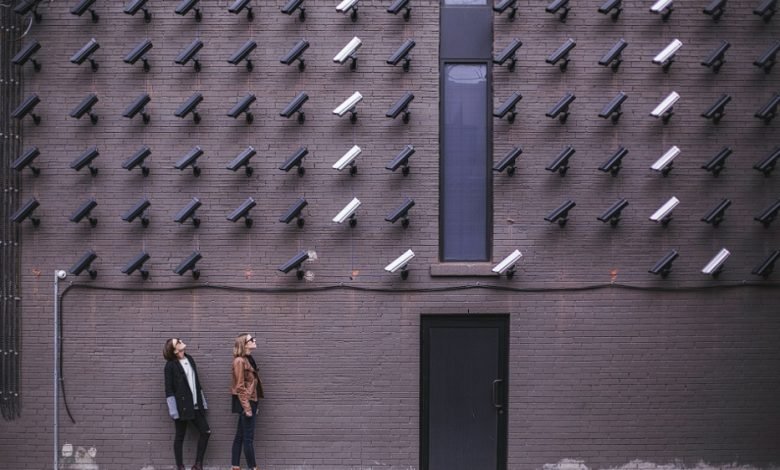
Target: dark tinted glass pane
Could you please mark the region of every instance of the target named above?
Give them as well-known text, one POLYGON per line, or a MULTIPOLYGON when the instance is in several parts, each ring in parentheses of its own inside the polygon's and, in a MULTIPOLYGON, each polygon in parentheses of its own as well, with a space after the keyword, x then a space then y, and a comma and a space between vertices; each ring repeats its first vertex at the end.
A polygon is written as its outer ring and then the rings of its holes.
POLYGON ((441 178, 441 241, 443 261, 477 261, 489 259, 488 214, 488 190, 489 176, 487 140, 488 120, 488 94, 487 66, 483 64, 445 64, 443 90, 441 178))

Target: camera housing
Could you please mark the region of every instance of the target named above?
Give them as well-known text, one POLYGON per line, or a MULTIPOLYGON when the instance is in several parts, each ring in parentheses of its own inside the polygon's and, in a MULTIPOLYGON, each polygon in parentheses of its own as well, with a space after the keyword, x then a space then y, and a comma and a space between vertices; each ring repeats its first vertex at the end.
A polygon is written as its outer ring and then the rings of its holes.
POLYGON ((674 61, 677 51, 682 47, 683 43, 677 39, 674 40, 655 56, 652 62, 658 65, 661 65, 664 73, 668 73, 669 70, 674 61))
POLYGON ((354 161, 362 152, 361 148, 355 144, 351 149, 346 152, 343 156, 332 165, 332 168, 341 171, 348 166, 350 167, 350 175, 354 176, 357 172, 357 167, 354 161))
POLYGON ((727 0, 712 0, 708 5, 703 8, 703 13, 709 16, 711 16, 714 22, 718 22, 724 13, 727 0))
POLYGON ((356 22, 358 17, 358 0, 342 0, 336 7, 336 11, 345 14, 350 13, 350 17, 352 22, 356 22))
POLYGON ((302 263, 309 259, 309 254, 307 250, 301 251, 286 262, 278 267, 278 271, 286 274, 295 268, 296 272, 296 276, 298 280, 302 280, 304 277, 304 272, 301 268, 302 263))
POLYGON ((702 221, 715 227, 719 226, 719 225, 723 220, 725 216, 725 212, 727 208, 732 204, 731 200, 727 199, 722 199, 718 204, 707 212, 701 220, 702 221))
POLYGON ((98 102, 98 97, 94 94, 89 94, 70 112, 69 116, 74 118, 79 119, 85 114, 89 115, 91 123, 94 125, 98 122, 98 118, 97 114, 93 113, 92 110, 93 106, 98 102))
POLYGON ((558 18, 561 23, 565 23, 567 19, 568 14, 570 10, 569 4, 569 0, 553 0, 545 9, 546 12, 553 14, 557 14, 558 18))
POLYGON ((754 219, 762 224, 766 229, 771 225, 772 221, 776 219, 780 210, 780 199, 776 201, 761 212, 758 216, 754 217, 754 219))
POLYGON ((659 275, 663 278, 667 278, 671 271, 673 262, 679 257, 679 253, 676 250, 672 249, 653 266, 648 272, 655 275, 659 275))
POLYGON ((135 204, 127 211, 121 216, 122 220, 131 223, 140 216, 143 228, 149 226, 149 219, 144 213, 151 204, 149 200, 145 197, 144 197, 135 204))
POLYGON ((598 168, 601 172, 609 173, 615 178, 618 174, 622 165, 622 159, 630 152, 624 147, 620 145, 616 152, 604 163, 598 168))
POLYGON ((148 0, 131 0, 125 7, 123 11, 127 14, 134 16, 141 9, 144 13, 144 19, 146 23, 150 23, 152 18, 152 14, 145 6, 148 0))
POLYGON ((28 114, 30 114, 35 124, 39 125, 41 121, 41 117, 33 113, 34 108, 39 104, 41 100, 37 94, 34 93, 26 97, 24 101, 12 111, 11 117, 20 121, 28 114))
POLYGON ((302 72, 306 66, 303 58, 302 57, 303 52, 307 50, 310 45, 308 41, 302 39, 297 42, 293 46, 280 60, 281 64, 290 65, 297 60, 298 62, 298 69, 302 72))
POLYGON ((77 5, 71 8, 70 13, 80 17, 88 10, 91 16, 91 21, 96 24, 99 20, 99 17, 95 11, 92 7, 96 0, 81 0, 77 5))
POLYGON ((410 261, 414 258, 415 254, 411 249, 409 249, 389 264, 384 268, 386 272, 394 273, 400 269, 401 273, 400 274, 402 279, 404 280, 408 278, 408 265, 410 261))
POLYGON ((349 225, 354 228, 357 224, 356 211, 361 204, 361 201, 355 197, 331 220, 334 222, 340 224, 349 219, 349 225))
POLYGON ((283 163, 278 169, 288 172, 294 167, 297 167, 297 171, 298 175, 302 177, 305 173, 305 169, 303 166, 303 159, 308 155, 308 151, 307 147, 303 146, 298 149, 289 157, 283 163))
POLYGON ((730 255, 730 251, 725 248, 723 248, 702 268, 701 273, 712 276, 713 278, 717 278, 722 271, 726 260, 727 260, 730 255))
POLYGON ((282 8, 281 6, 281 12, 288 15, 292 15, 296 10, 299 10, 299 20, 304 23, 305 19, 305 8, 301 5, 303 5, 303 0, 288 0, 282 8))
POLYGON ((780 49, 780 40, 776 40, 773 44, 771 44, 765 52, 758 58, 753 62, 754 66, 761 68, 767 74, 769 74, 776 61, 776 57, 780 49))
POLYGON ((774 15, 776 11, 777 4, 777 0, 762 0, 757 7, 753 10, 753 14, 757 15, 763 19, 764 21, 768 23, 774 15))
POLYGON ((493 63, 500 66, 509 61, 508 70, 511 72, 515 70, 516 62, 516 53, 518 49, 522 46, 522 42, 518 39, 514 38, 503 50, 493 57, 493 63))
POLYGON ((511 149, 506 153, 502 159, 493 166, 493 170, 500 173, 506 170, 508 176, 513 176, 516 170, 516 160, 523 152, 521 147, 517 146, 511 149))
POLYGON ((40 176, 40 169, 32 165, 33 162, 40 154, 39 148, 34 146, 28 148, 15 160, 11 164, 11 168, 20 173, 25 167, 29 167, 35 177, 40 176))
POLYGON ((408 162, 409 158, 415 153, 415 148, 411 144, 407 144, 385 168, 394 172, 399 168, 402 167, 402 175, 407 176, 410 172, 408 162))
POLYGON ((191 271, 193 279, 198 279, 200 276, 200 271, 196 267, 197 262, 202 259, 202 255, 199 251, 195 251, 182 261, 173 271, 176 274, 181 276, 185 274, 187 271, 191 271))
POLYGON ((36 10, 41 0, 21 0, 14 8, 14 13, 21 15, 25 15, 28 13, 32 12, 33 19, 36 23, 40 23, 42 20, 42 15, 36 10))
POLYGON ((196 22, 200 22, 202 19, 202 14, 201 10, 197 6, 200 0, 182 0, 174 11, 178 15, 184 16, 190 11, 194 9, 195 13, 195 18, 196 22))
POLYGON ((724 169, 726 160, 731 154, 733 149, 727 146, 722 149, 713 157, 705 164, 700 167, 712 173, 715 177, 719 176, 720 172, 724 169))
POLYGON ((506 10, 510 10, 508 17, 508 21, 512 22, 515 19, 517 11, 517 0, 500 0, 498 4, 493 6, 493 11, 499 14, 499 15, 503 14, 506 10))
POLYGON ((387 9, 387 12, 396 15, 403 9, 404 11, 403 17, 405 21, 409 22, 411 11, 411 7, 409 6, 410 0, 394 0, 391 4, 387 9))
POLYGON ((560 227, 564 227, 568 220, 568 214, 570 210, 576 206, 575 202, 571 200, 567 200, 543 219, 551 223, 557 222, 560 227))
POLYGON ((668 21, 669 18, 674 10, 673 5, 673 0, 657 0, 650 8, 650 12, 655 14, 659 14, 664 22, 668 21))
POLYGON ((565 72, 570 61, 569 54, 576 46, 576 42, 572 38, 568 38, 562 45, 546 58, 546 62, 552 65, 556 65, 558 62, 562 62, 559 66, 561 72, 565 72))
POLYGON ((362 42, 359 37, 355 36, 341 49, 333 59, 333 62, 343 65, 347 60, 351 60, 350 69, 354 71, 357 66, 357 50, 362 46, 362 42))
POLYGON ((602 109, 598 116, 605 119, 611 119, 612 123, 616 124, 623 113, 622 110, 622 105, 626 100, 628 96, 621 91, 602 109))
POLYGON ((511 253, 495 266, 494 266, 491 271, 499 275, 506 275, 509 280, 514 276, 515 272, 515 267, 521 258, 523 253, 516 249, 511 253))
POLYGON ((199 227, 201 219, 196 216, 196 212, 198 208, 202 205, 201 201, 197 197, 193 197, 191 201, 186 204, 174 217, 174 222, 181 224, 185 223, 187 219, 192 219, 195 228, 199 227))
POLYGON ((70 164, 70 168, 79 171, 86 166, 90 169, 90 173, 94 178, 98 173, 98 169, 92 166, 92 161, 99 156, 99 152, 96 146, 92 146, 87 149, 75 160, 70 164))
POLYGON ((142 173, 144 177, 148 176, 150 172, 149 168, 144 165, 145 159, 151 155, 151 151, 149 147, 144 145, 138 150, 128 159, 122 163, 122 168, 123 168, 129 171, 138 166, 140 166, 142 173))
POLYGON ((555 173, 556 171, 563 178, 566 174, 566 173, 569 168, 569 160, 576 152, 573 146, 569 145, 560 152, 553 162, 548 165, 545 169, 548 171, 555 173))
POLYGON ((245 201, 227 216, 227 220, 235 223, 242 218, 244 218, 245 226, 250 228, 253 224, 253 220, 249 217, 249 213, 252 208, 256 206, 256 202, 252 197, 248 197, 245 201))
POLYGON ((253 94, 248 94, 242 98, 231 108, 227 114, 230 117, 236 119, 243 113, 245 113, 246 122, 250 125, 253 121, 253 116, 249 109, 252 103, 256 101, 256 96, 253 94))
POLYGON ((97 257, 96 253, 90 249, 85 252, 82 256, 69 270, 70 274, 78 276, 85 270, 89 273, 90 278, 95 279, 98 274, 96 270, 91 269, 91 264, 97 257))
POLYGON ((507 117, 507 121, 510 123, 514 122, 516 115, 516 107, 518 102, 522 99, 522 94, 515 92, 503 102, 496 111, 493 112, 493 116, 500 119, 507 117))
POLYGON ((86 217, 92 227, 97 226, 98 222, 98 218, 90 216, 92 211, 98 204, 94 198, 90 198, 83 203, 82 203, 70 217, 69 220, 74 223, 78 223, 86 217))
POLYGON ((201 120, 201 116, 197 111, 197 107, 203 100, 203 96, 199 93, 195 93, 189 98, 175 111, 174 116, 181 118, 185 118, 188 114, 193 113, 193 120, 197 125, 201 120))
POLYGON ((651 111, 650 116, 657 118, 661 118, 664 124, 667 124, 674 113, 673 108, 674 104, 680 99, 680 95, 673 90, 668 96, 651 111))
POLYGON ((408 123, 410 118, 410 112, 408 108, 410 104, 414 99, 414 95, 410 92, 406 92, 401 98, 396 101, 393 105, 386 113, 386 117, 393 119, 395 119, 399 114, 403 113, 402 119, 403 123, 408 123))
POLYGON ((672 219, 672 213, 674 209, 680 202, 676 197, 673 196, 668 200, 649 217, 650 220, 657 223, 661 223, 664 227, 667 226, 672 219))
POLYGON ((415 201, 412 198, 406 197, 403 202, 385 217, 385 221, 387 221, 394 224, 397 220, 401 219, 401 224, 404 229, 408 228, 409 224, 408 212, 415 205, 415 201))
POLYGON ((701 65, 711 68, 714 73, 718 73, 720 69, 723 65, 725 61, 725 53, 730 47, 730 43, 722 39, 720 43, 701 63, 701 65))
POLYGON ((249 146, 240 153, 227 165, 226 169, 233 171, 238 171, 241 167, 245 167, 245 174, 250 177, 253 173, 253 168, 249 164, 251 158, 256 154, 256 150, 251 146, 249 146))
POLYGON ((577 98, 574 94, 567 92, 559 101, 557 104, 546 113, 546 116, 554 119, 558 118, 561 124, 565 123, 570 113, 569 108, 571 104, 577 98))
POLYGON ((305 198, 301 197, 292 204, 282 215, 278 220, 283 223, 288 224, 294 219, 296 219, 297 225, 301 229, 305 223, 305 219, 301 214, 303 209, 308 205, 308 203, 305 198))
POLYGON ((31 221, 34 227, 38 227, 40 224, 40 219, 32 216, 33 213, 40 204, 38 200, 34 197, 25 202, 18 210, 13 213, 11 217, 11 221, 20 225, 25 219, 30 218, 31 221))
POLYGON ((247 71, 253 71, 253 66, 252 62, 248 58, 249 54, 257 47, 257 43, 252 40, 248 40, 228 59, 228 63, 235 65, 239 65, 241 61, 245 61, 247 71))
POLYGON ((780 104, 780 94, 775 94, 767 103, 754 114, 755 117, 761 119, 768 125, 773 120, 777 113, 777 109, 780 104))
POLYGON ((144 280, 148 279, 149 275, 148 270, 144 269, 143 266, 150 258, 150 255, 144 251, 143 251, 132 259, 122 268, 121 272, 129 276, 130 275, 137 270, 139 271, 141 275, 144 280))
POLYGON ((146 54, 152 49, 153 45, 152 41, 148 39, 145 39, 132 50, 127 54, 123 60, 126 63, 131 65, 136 63, 140 59, 143 63, 143 69, 146 73, 150 70, 150 66, 147 57, 146 59, 146 54))
POLYGON ((713 123, 717 124, 721 119, 725 113, 725 106, 732 100, 731 96, 727 94, 723 94, 714 104, 703 113, 702 112, 701 116, 707 119, 712 119, 713 123))
POLYGON ((252 8, 249 4, 252 0, 237 0, 232 3, 230 7, 228 7, 228 11, 233 14, 240 14, 245 8, 247 11, 247 19, 250 23, 255 18, 253 13, 252 8))
POLYGON ((41 47, 40 43, 36 40, 33 40, 27 44, 12 58, 12 62, 14 65, 23 66, 26 62, 31 61, 36 72, 41 71, 41 64, 34 59, 33 56, 41 47))
POLYGON ((673 146, 668 150, 652 164, 650 168, 655 171, 659 172, 665 177, 670 173, 673 168, 673 160, 682 152, 677 146, 673 146))
POLYGON ((136 98, 123 112, 123 117, 131 119, 140 113, 142 117, 144 124, 148 124, 150 121, 150 116, 145 110, 146 105, 151 101, 150 95, 143 93, 136 98))
POLYGON ((780 250, 774 250, 768 257, 764 259, 760 265, 755 268, 752 272, 752 274, 760 276, 767 280, 772 273, 775 265, 778 259, 780 259, 780 250))
POLYGON ((763 173, 765 177, 769 177, 774 169, 777 162, 780 158, 780 147, 777 147, 773 152, 764 159, 753 166, 754 169, 763 173))
POLYGON ((622 53, 628 44, 622 37, 606 52, 598 62, 599 65, 612 67, 611 68, 613 72, 617 72, 622 61, 622 53))
POLYGON ((628 201, 624 197, 614 203, 603 213, 596 219, 604 223, 609 222, 612 227, 616 227, 621 219, 621 214, 622 210, 629 205, 628 201))
POLYGON ((198 52, 203 48, 204 44, 201 40, 195 39, 184 49, 178 54, 174 61, 177 64, 182 65, 186 65, 191 59, 194 64, 194 68, 195 72, 199 72, 202 68, 199 60, 195 57, 198 52))
POLYGON ((390 55, 386 62, 387 64, 395 66, 402 60, 404 61, 402 66, 403 72, 408 72, 410 68, 411 57, 409 55, 410 51, 414 48, 416 44, 414 40, 408 38, 394 53, 390 55))
POLYGON ((91 57, 100 47, 98 43, 95 38, 91 38, 85 45, 70 58, 70 62, 80 66, 84 61, 89 60, 91 65, 91 71, 96 72, 99 68, 99 64, 91 57))
POLYGON ((293 98, 281 112, 280 115, 281 116, 289 119, 293 114, 298 113, 297 120, 299 124, 303 124, 305 121, 305 114, 301 109, 304 103, 309 99, 308 95, 304 92, 301 92, 293 98))
POLYGON ((341 117, 348 112, 350 113, 350 121, 354 124, 357 120, 357 114, 356 107, 359 102, 362 101, 363 97, 360 92, 356 91, 336 108, 333 110, 333 114, 341 117))
POLYGON ((611 13, 611 17, 613 21, 617 21, 619 16, 622 11, 622 0, 607 0, 596 10, 600 13, 607 15, 611 13))
POLYGON ((201 170, 197 165, 197 160, 204 152, 200 146, 195 146, 176 163, 173 167, 179 170, 183 170, 192 165, 194 177, 200 176, 201 170))

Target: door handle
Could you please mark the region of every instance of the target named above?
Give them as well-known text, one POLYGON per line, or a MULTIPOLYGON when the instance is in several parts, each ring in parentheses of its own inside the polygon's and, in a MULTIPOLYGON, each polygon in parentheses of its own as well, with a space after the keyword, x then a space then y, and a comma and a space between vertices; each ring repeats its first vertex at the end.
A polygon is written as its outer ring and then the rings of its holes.
POLYGON ((499 384, 503 383, 503 379, 497 379, 492 382, 492 402, 493 406, 497 409, 499 414, 502 414, 504 406, 503 403, 499 403, 498 400, 499 388, 499 384))

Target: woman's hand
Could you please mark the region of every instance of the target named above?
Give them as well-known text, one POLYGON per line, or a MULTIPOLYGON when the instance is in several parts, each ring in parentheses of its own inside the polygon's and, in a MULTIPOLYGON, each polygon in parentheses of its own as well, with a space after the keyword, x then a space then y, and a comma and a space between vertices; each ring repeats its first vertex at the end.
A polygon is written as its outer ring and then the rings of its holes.
POLYGON ((247 417, 251 417, 253 416, 251 411, 247 411, 249 412, 245 412, 245 414, 247 417))

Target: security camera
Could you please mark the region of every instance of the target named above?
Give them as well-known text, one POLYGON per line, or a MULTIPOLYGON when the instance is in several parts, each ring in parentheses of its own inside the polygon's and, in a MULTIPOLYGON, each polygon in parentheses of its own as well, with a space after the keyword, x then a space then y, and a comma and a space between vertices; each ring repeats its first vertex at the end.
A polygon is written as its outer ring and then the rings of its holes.
POLYGON ((548 165, 545 169, 548 171, 555 173, 559 173, 561 177, 564 177, 569 167, 569 160, 576 152, 574 148, 570 144, 560 152, 553 162, 548 165))
POLYGON ((144 177, 148 176, 150 172, 149 168, 144 165, 144 162, 147 157, 151 155, 151 151, 149 147, 144 145, 138 150, 128 159, 122 163, 122 168, 131 171, 134 167, 140 166, 142 173, 144 177))
POLYGON ((87 149, 75 160, 70 164, 70 168, 79 171, 86 166, 89 168, 90 172, 93 177, 98 174, 98 169, 92 166, 92 161, 99 156, 99 152, 96 146, 92 146, 87 149))
POLYGON ((202 259, 202 255, 199 251, 195 251, 182 261, 173 271, 176 274, 181 276, 184 275, 187 271, 191 271, 193 279, 198 279, 200 275, 200 271, 196 267, 197 262, 202 259))
POLYGON ((410 18, 411 7, 409 6, 410 0, 394 0, 391 4, 387 9, 387 12, 392 14, 397 15, 402 9, 405 10, 403 16, 404 20, 408 22, 410 18))
POLYGON ((95 1, 96 0, 81 0, 77 5, 71 8, 70 12, 75 16, 82 16, 88 9, 91 15, 91 20, 94 24, 98 22, 99 18, 94 9, 91 8, 95 1))
POLYGON ((659 275, 663 278, 667 277, 671 271, 672 265, 675 260, 679 257, 679 253, 673 249, 668 253, 655 264, 648 272, 655 275, 659 275))
POLYGON ((32 217, 32 215, 35 210, 40 204, 35 197, 32 197, 15 212, 11 215, 11 221, 15 223, 21 224, 25 219, 29 218, 35 227, 39 226, 41 219, 32 217))
POLYGON ((507 121, 511 123, 514 122, 516 116, 516 112, 515 110, 518 102, 522 99, 522 95, 520 93, 514 92, 511 96, 506 99, 493 114, 494 117, 501 119, 507 116, 507 121))
POLYGON ((350 167, 350 173, 353 177, 357 172, 357 167, 354 162, 354 161, 362 152, 361 148, 355 144, 351 149, 346 152, 343 156, 332 165, 332 168, 341 171, 348 166, 350 167))
POLYGON ((302 263, 309 259, 309 254, 307 250, 301 251, 292 258, 280 266, 279 265, 278 271, 286 274, 295 268, 297 277, 300 281, 304 276, 304 272, 301 268, 302 263))
POLYGON ((97 271, 90 269, 92 263, 97 257, 96 253, 90 249, 85 252, 83 256, 68 270, 71 274, 79 276, 85 269, 93 280, 97 277, 97 271))
POLYGON ((658 65, 661 65, 664 72, 668 72, 669 69, 674 61, 675 56, 678 50, 682 47, 683 43, 677 39, 675 39, 653 58, 652 62, 658 65))
POLYGON ((621 38, 607 51, 598 62, 599 65, 606 66, 610 66, 613 72, 617 72, 622 61, 622 51, 626 48, 628 44, 625 40, 621 38))
POLYGON ((401 279, 408 279, 408 270, 407 268, 410 261, 414 258, 415 254, 411 249, 409 249, 389 264, 384 268, 386 272, 394 273, 400 269, 401 271, 401 279))
POLYGON ((251 124, 253 120, 253 116, 249 109, 251 104, 256 100, 256 96, 253 94, 248 94, 237 102, 229 111, 227 114, 230 117, 234 118, 238 118, 242 113, 246 113, 246 122, 251 124))
POLYGON ((173 167, 179 170, 183 170, 192 165, 194 176, 197 177, 200 175, 201 171, 197 164, 197 159, 204 153, 200 146, 196 146, 182 157, 173 167))
POLYGON ((59 279, 61 280, 66 278, 67 276, 67 272, 64 270, 56 270, 55 272, 55 276, 59 279))
POLYGON ((149 224, 149 219, 144 213, 149 206, 150 208, 151 202, 145 197, 139 201, 135 204, 127 211, 121 216, 122 220, 123 220, 131 224, 136 218, 141 217, 142 226, 146 228, 149 224))
POLYGON ((769 22, 776 12, 777 0, 762 0, 760 3, 752 12, 762 18, 765 22, 769 22))
POLYGON ((299 176, 303 176, 305 172, 305 168, 303 166, 303 160, 306 155, 308 155, 308 151, 307 147, 303 146, 297 150, 289 157, 285 161, 278 169, 288 172, 293 168, 298 167, 297 172, 299 176))
POLYGON ((771 154, 761 161, 755 164, 753 168, 763 173, 765 177, 769 177, 774 169, 777 161, 780 160, 780 147, 777 147, 771 154))
POLYGON ((332 219, 333 222, 341 224, 348 219, 351 227, 353 227, 357 224, 357 220, 355 214, 356 211, 361 204, 361 200, 354 198, 332 219))
POLYGON ((568 212, 577 205, 573 200, 567 200, 543 219, 551 223, 557 222, 561 227, 565 226, 568 220, 568 212))
POLYGON ((401 224, 404 229, 409 226, 408 212, 415 204, 414 200, 407 197, 402 203, 401 205, 396 208, 389 214, 384 219, 389 222, 394 224, 397 220, 401 219, 402 223, 401 224))
POLYGON ((553 0, 545 9, 546 12, 553 14, 557 14, 560 22, 565 23, 569 12, 571 7, 568 6, 569 0, 553 0))
POLYGON ((256 206, 256 202, 252 197, 248 197, 245 201, 227 216, 227 220, 235 223, 242 218, 244 218, 245 226, 250 228, 253 224, 253 220, 249 217, 249 213, 252 208, 256 206))
POLYGON ((764 259, 760 265, 755 268, 752 272, 752 274, 760 276, 765 279, 768 279, 771 274, 772 274, 775 264, 780 257, 780 250, 774 250, 768 257, 764 259))
POLYGON ((124 13, 134 16, 141 9, 144 13, 144 19, 146 23, 151 22, 152 15, 149 11, 145 6, 148 0, 132 0, 124 7, 124 13))
POLYGON ((770 226, 773 220, 778 216, 778 212, 780 212, 780 199, 779 199, 761 212, 758 216, 754 217, 754 219, 762 224, 766 229, 770 226))
POLYGON ((407 144, 385 168, 394 172, 399 168, 402 167, 402 175, 407 176, 410 172, 408 162, 409 158, 415 153, 415 149, 413 145, 407 144))
POLYGON ((203 98, 202 94, 196 93, 189 98, 175 111, 174 116, 181 118, 185 118, 188 114, 193 113, 193 121, 198 124, 201 120, 200 114, 197 111, 197 106, 202 102, 203 98))
POLYGON ((660 172, 663 176, 667 176, 673 168, 673 160, 680 154, 681 150, 676 146, 672 146, 671 148, 666 151, 663 155, 652 164, 650 168, 655 171, 660 172))
POLYGON ((409 53, 416 45, 415 41, 411 39, 407 39, 387 60, 387 64, 395 66, 402 60, 404 61, 402 68, 405 72, 409 72, 411 57, 409 57, 409 53))
POLYGON ((12 59, 12 63, 15 65, 22 66, 28 61, 31 61, 36 72, 41 70, 41 64, 34 59, 33 56, 41 47, 40 43, 36 40, 33 41, 24 46, 12 59))
POLYGON ((731 148, 726 146, 713 157, 705 164, 700 167, 713 174, 716 178, 724 168, 726 160, 732 152, 731 148))
POLYGON ((301 214, 303 209, 308 205, 308 203, 305 198, 301 197, 290 206, 282 215, 279 219, 279 222, 289 224, 293 219, 297 219, 297 227, 302 228, 305 223, 305 219, 301 214))
POLYGON ((201 201, 197 197, 193 197, 191 201, 186 204, 174 217, 174 222, 181 224, 185 223, 187 219, 192 219, 194 227, 199 227, 201 219, 196 216, 196 212, 198 208, 202 205, 201 201))
POLYGON ((42 20, 42 16, 37 10, 38 5, 41 3, 40 0, 21 0, 14 8, 14 13, 21 15, 25 15, 31 12, 36 23, 40 23, 42 20))
POLYGON ((201 65, 199 61, 195 56, 203 47, 203 43, 200 39, 196 39, 179 53, 174 62, 180 65, 186 65, 192 59, 194 63, 194 70, 198 73, 201 69, 201 65))
POLYGON ((33 147, 28 148, 15 160, 11 163, 11 168, 20 173, 25 167, 29 167, 33 174, 36 178, 40 173, 40 169, 32 165, 33 161, 41 154, 38 148, 33 146, 33 147))
POLYGON ((730 251, 725 248, 723 248, 704 266, 701 271, 703 274, 710 275, 715 278, 717 278, 722 270, 725 262, 730 255, 730 251))
POLYGON ((146 105, 151 101, 150 95, 143 93, 136 98, 123 112, 123 117, 131 119, 135 116, 140 113, 142 117, 144 124, 148 124, 150 120, 150 116, 145 110, 146 105))
POLYGON ((668 96, 651 111, 650 115, 656 118, 661 118, 665 125, 669 120, 674 113, 673 108, 674 104, 679 100, 680 96, 677 92, 672 91, 668 96))
POLYGON ((40 116, 36 115, 33 111, 37 104, 41 101, 37 94, 31 94, 12 112, 11 117, 17 119, 21 121, 27 114, 30 114, 35 124, 38 125, 41 121, 40 116))
POLYGON ((182 0, 177 7, 175 11, 176 14, 183 16, 193 9, 195 10, 195 16, 196 22, 200 22, 202 19, 202 14, 200 9, 196 6, 199 2, 199 0, 182 0))
POLYGON ((731 200, 727 199, 724 199, 714 207, 707 212, 701 220, 702 221, 708 224, 710 224, 716 227, 721 223, 725 215, 725 211, 731 204, 731 200))
POLYGON ((621 91, 602 109, 598 116, 605 119, 610 118, 613 124, 616 124, 622 114, 622 104, 627 100, 627 95, 621 91))
POLYGON ((493 10, 500 15, 504 13, 506 10, 510 10, 508 17, 509 22, 514 21, 517 11, 517 0, 500 0, 498 4, 493 6, 493 10))
POLYGON ((677 198, 673 196, 667 201, 650 216, 649 219, 657 223, 661 223, 663 226, 667 226, 672 219, 672 213, 674 209, 680 202, 677 198))
POLYGON ((659 14, 664 22, 668 20, 673 11, 673 0, 657 0, 650 8, 650 12, 657 14, 659 14))
POLYGON ((292 15, 296 10, 300 10, 299 13, 299 18, 301 22, 305 22, 305 8, 301 5, 303 5, 303 0, 288 0, 286 4, 281 8, 282 13, 289 15, 292 15))
POLYGON ((87 114, 90 116, 90 120, 93 125, 98 122, 98 116, 92 112, 92 108, 98 101, 98 97, 94 94, 89 94, 71 111, 69 115, 74 118, 79 119, 85 114, 87 114))
POLYGON ((241 167, 245 167, 245 174, 250 177, 253 173, 253 168, 249 164, 250 159, 256 154, 256 150, 251 146, 249 146, 239 154, 227 165, 226 169, 233 171, 238 171, 241 167))
POLYGON ((770 124, 773 119, 776 115, 778 106, 780 106, 780 94, 775 94, 772 99, 759 109, 754 115, 757 118, 764 120, 765 124, 770 124))
POLYGON ((333 59, 333 62, 338 63, 343 65, 347 60, 351 60, 350 69, 354 71, 357 65, 357 56, 356 52, 362 46, 362 41, 356 36, 345 45, 333 59))
POLYGON ((561 123, 565 123, 570 113, 569 108, 571 104, 577 97, 573 94, 567 92, 559 101, 557 104, 546 113, 546 116, 552 118, 558 118, 561 123))
POLYGON ((291 102, 281 111, 280 116, 287 118, 290 118, 293 114, 298 113, 297 122, 302 125, 305 120, 305 113, 301 109, 304 103, 309 99, 308 95, 304 92, 300 92, 297 96, 295 96, 291 102))
POLYGON ((358 11, 358 0, 342 0, 336 7, 336 11, 341 13, 346 14, 351 11, 350 17, 353 22, 357 21, 358 14, 357 9, 358 11))
POLYGON ((607 0, 598 8, 598 12, 606 15, 611 13, 611 17, 613 21, 616 21, 622 11, 622 0, 607 0))
POLYGON ((100 48, 99 44, 95 38, 91 38, 85 45, 70 58, 70 62, 80 66, 84 61, 89 60, 90 62, 92 71, 95 72, 99 69, 99 64, 95 60, 91 58, 92 54, 100 48))
POLYGON ((348 112, 351 113, 350 120, 354 124, 357 120, 357 114, 356 107, 359 102, 363 99, 363 96, 357 91, 348 98, 337 107, 333 110, 333 114, 341 117, 348 112))
POLYGON ((715 124, 717 124, 725 113, 725 107, 731 100, 731 96, 727 94, 723 94, 714 104, 703 113, 702 112, 701 116, 707 119, 712 119, 715 124))
POLYGON ((228 63, 235 65, 238 65, 242 60, 246 60, 246 67, 247 71, 251 71, 253 68, 252 62, 247 58, 250 53, 257 47, 257 43, 252 40, 248 40, 228 59, 228 63))
POLYGON ((775 63, 777 54, 780 50, 780 40, 776 40, 760 57, 753 62, 754 65, 764 70, 765 74, 769 74, 771 70, 775 63))
POLYGON ((233 14, 240 14, 245 8, 247 11, 247 20, 251 22, 254 18, 254 15, 251 6, 249 6, 250 0, 236 0, 228 9, 229 12, 233 14))
POLYGON ((713 21, 718 22, 721 17, 725 11, 726 0, 713 0, 702 10, 704 14, 712 17, 713 21))
POLYGON ((148 61, 145 55, 153 48, 153 44, 150 39, 145 39, 126 55, 123 61, 128 64, 134 64, 140 59, 143 63, 143 68, 146 73, 151 69, 148 61))
POLYGON ((139 271, 143 279, 147 279, 149 276, 149 272, 143 268, 144 263, 150 259, 150 255, 144 251, 142 252, 129 261, 130 262, 122 268, 121 272, 129 276, 130 275, 137 270, 139 271))
POLYGON ((621 168, 622 160, 629 152, 627 149, 622 146, 619 146, 618 150, 604 163, 598 168, 601 172, 610 173, 613 177, 617 176, 621 168))
POLYGON ((74 213, 70 216, 69 220, 74 223, 78 223, 86 217, 92 227, 96 226, 98 222, 97 218, 91 216, 91 212, 98 204, 94 198, 90 198, 79 206, 74 213))
POLYGON ((305 40, 301 39, 287 52, 287 54, 280 59, 281 64, 290 65, 295 61, 298 60, 298 69, 302 72, 305 68, 305 63, 302 57, 303 52, 309 48, 309 42, 305 40))
POLYGON ((700 64, 712 69, 714 73, 718 73, 725 61, 725 52, 730 48, 730 44, 728 41, 722 40, 716 49, 713 50, 700 64))
POLYGON ((509 176, 513 176, 516 170, 516 160, 523 152, 521 147, 517 146, 511 149, 506 153, 502 159, 493 166, 493 170, 500 173, 506 170, 509 176))
POLYGON ((574 47, 576 47, 576 43, 573 39, 569 38, 557 49, 552 54, 547 57, 546 62, 552 65, 554 65, 561 61, 561 64, 559 65, 561 72, 565 72, 571 59, 568 58, 569 54, 574 47))
POLYGON ((414 99, 414 95, 410 92, 406 92, 402 97, 395 102, 391 108, 387 111, 386 116, 394 120, 399 114, 403 113, 402 121, 405 123, 409 123, 410 112, 408 108, 410 104, 414 99))
POLYGON ((596 219, 604 223, 610 222, 611 226, 616 227, 621 219, 621 214, 622 210, 629 205, 628 201, 624 197, 611 205, 608 209, 596 219))
POLYGON ((495 266, 492 269, 492 271, 500 276, 501 275, 506 274, 507 278, 510 279, 514 276, 516 263, 517 264, 522 257, 522 253, 516 249, 495 266))
POLYGON ((514 71, 516 63, 516 53, 518 49, 522 46, 522 42, 518 39, 514 38, 503 50, 493 57, 493 63, 497 65, 501 66, 509 60, 508 71, 514 71))

